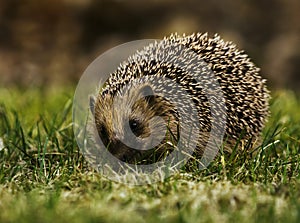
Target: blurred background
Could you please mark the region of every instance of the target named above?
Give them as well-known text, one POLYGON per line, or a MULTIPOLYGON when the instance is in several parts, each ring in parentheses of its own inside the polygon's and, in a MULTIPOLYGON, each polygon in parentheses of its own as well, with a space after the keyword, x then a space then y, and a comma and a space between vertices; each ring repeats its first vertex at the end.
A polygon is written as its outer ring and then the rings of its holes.
POLYGON ((60 0, 0 0, 0 87, 16 86, 21 87, 41 87, 57 85, 75 85, 85 69, 96 57, 109 49, 122 43, 139 39, 152 38, 160 38, 173 32, 179 33, 208 32, 212 35, 218 32, 225 40, 231 40, 248 53, 253 60, 262 70, 262 75, 268 79, 268 85, 274 89, 287 88, 299 91, 300 83, 299 63, 300 59, 300 0, 223 0, 212 0, 208 1, 200 0, 187 0, 183 1, 171 0, 60 0))

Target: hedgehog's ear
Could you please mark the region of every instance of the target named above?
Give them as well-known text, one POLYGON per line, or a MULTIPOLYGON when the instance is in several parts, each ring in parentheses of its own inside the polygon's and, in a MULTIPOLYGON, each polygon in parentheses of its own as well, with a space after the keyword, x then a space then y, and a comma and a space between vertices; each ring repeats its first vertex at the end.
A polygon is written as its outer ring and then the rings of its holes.
POLYGON ((145 99, 150 105, 153 101, 154 103, 155 98, 155 94, 151 86, 149 85, 145 85, 141 87, 140 90, 140 95, 145 98, 145 99))
POLYGON ((95 105, 96 97, 92 95, 90 95, 89 98, 89 106, 91 113, 92 111, 92 113, 94 117, 95 109, 95 105))
POLYGON ((154 96, 154 92, 151 86, 149 85, 144 85, 140 90, 140 94, 145 97, 152 96, 154 96))

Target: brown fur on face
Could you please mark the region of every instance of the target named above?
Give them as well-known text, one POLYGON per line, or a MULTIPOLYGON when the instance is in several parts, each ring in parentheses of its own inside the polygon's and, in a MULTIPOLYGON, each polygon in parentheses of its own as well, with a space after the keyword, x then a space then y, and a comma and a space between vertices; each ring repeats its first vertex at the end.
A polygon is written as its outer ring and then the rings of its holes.
POLYGON ((129 163, 151 163, 160 160, 172 149, 169 145, 176 145, 178 133, 178 120, 176 116, 176 112, 171 104, 161 97, 155 96, 150 85, 132 86, 129 90, 114 96, 109 94, 101 95, 97 98, 94 106, 95 122, 98 134, 103 143, 108 149, 110 153, 120 160, 129 163), (159 140, 154 143, 153 140, 159 140), (128 141, 132 146, 128 145, 128 141))

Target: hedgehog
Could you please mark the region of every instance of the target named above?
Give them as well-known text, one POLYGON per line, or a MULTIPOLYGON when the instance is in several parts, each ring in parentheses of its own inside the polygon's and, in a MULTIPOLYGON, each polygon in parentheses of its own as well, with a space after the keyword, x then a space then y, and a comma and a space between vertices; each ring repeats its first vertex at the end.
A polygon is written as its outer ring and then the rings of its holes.
POLYGON ((255 141, 261 137, 261 132, 269 115, 269 102, 270 95, 266 85, 266 81, 260 74, 260 69, 255 65, 244 51, 238 49, 234 43, 225 41, 217 34, 211 37, 206 33, 198 33, 190 35, 179 35, 175 33, 161 40, 146 46, 132 55, 125 61, 111 74, 103 87, 97 91, 96 95, 90 98, 90 108, 93 115, 97 134, 108 151, 119 160, 131 164, 151 164, 165 159, 178 150, 188 155, 188 160, 200 160, 209 150, 213 154, 215 146, 209 144, 214 141, 218 143, 219 148, 223 142, 224 151, 230 154, 233 148, 237 142, 255 141))

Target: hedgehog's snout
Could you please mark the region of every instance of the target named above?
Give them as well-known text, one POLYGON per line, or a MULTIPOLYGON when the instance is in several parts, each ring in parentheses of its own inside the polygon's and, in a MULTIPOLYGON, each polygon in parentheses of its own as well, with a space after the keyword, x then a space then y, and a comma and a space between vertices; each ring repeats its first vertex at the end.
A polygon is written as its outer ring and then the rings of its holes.
POLYGON ((134 160, 138 158, 140 154, 139 154, 140 152, 125 145, 122 141, 118 139, 113 139, 108 147, 108 151, 115 157, 119 160, 124 162, 131 163, 132 163, 132 160, 134 160))
POLYGON ((127 149, 126 145, 123 144, 121 140, 117 139, 115 139, 111 141, 108 147, 109 152, 113 155, 117 157, 120 155, 120 151, 127 149))

